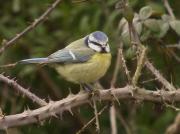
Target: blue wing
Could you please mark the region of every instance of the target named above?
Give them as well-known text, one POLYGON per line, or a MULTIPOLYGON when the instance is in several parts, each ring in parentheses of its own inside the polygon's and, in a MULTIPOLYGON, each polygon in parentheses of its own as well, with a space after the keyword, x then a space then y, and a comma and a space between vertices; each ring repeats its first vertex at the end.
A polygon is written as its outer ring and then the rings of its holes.
POLYGON ((44 62, 45 64, 52 63, 80 63, 88 61, 95 52, 92 50, 88 48, 74 49, 65 49, 67 48, 60 50, 52 54, 46 58, 37 58, 27 59, 19 61, 20 64, 24 64, 39 63, 43 64, 44 62))
POLYGON ((49 58, 49 62, 62 63, 77 63, 84 62, 88 61, 95 52, 92 50, 88 48, 74 49, 65 49, 67 48, 60 50, 52 54, 47 58, 49 58))

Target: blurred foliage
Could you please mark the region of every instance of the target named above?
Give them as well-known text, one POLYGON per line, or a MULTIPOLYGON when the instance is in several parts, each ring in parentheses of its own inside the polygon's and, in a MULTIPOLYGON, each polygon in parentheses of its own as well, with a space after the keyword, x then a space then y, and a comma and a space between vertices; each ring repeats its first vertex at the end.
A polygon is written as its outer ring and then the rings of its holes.
MULTIPOLYGON (((47 56, 53 52, 64 47, 71 42, 88 34, 96 30, 102 30, 109 36, 113 58, 111 67, 105 77, 100 81, 105 88, 109 88, 110 83, 112 76, 120 39, 124 44, 124 53, 126 57, 129 70, 131 70, 132 75, 136 67, 136 62, 135 58, 136 50, 131 46, 128 31, 127 21, 123 18, 119 10, 115 9, 116 0, 90 0, 85 2, 67 1, 64 0, 51 14, 45 22, 16 42, 16 45, 7 49, 0 58, 0 63, 5 64, 12 63, 26 58, 35 57, 42 57, 47 56)), ((130 0, 130 4, 134 12, 136 13, 133 21, 136 29, 143 43, 149 47, 148 57, 166 78, 178 88, 180 85, 180 64, 173 55, 180 56, 180 51, 176 48, 167 46, 179 43, 180 29, 180 20, 174 20, 167 14, 163 5, 162 1, 148 0, 141 1, 135 0, 130 0)), ((1 72, 4 72, 11 77, 16 77, 19 83, 25 87, 30 87, 31 91, 42 98, 57 100, 67 96, 69 88, 73 89, 74 94, 79 91, 79 86, 68 82, 63 79, 57 74, 55 70, 49 67, 44 67, 32 65, 20 65, 13 68, 1 69, 1 72)), ((46 10, 52 1, 50 0, 36 1, 24 0, 0 0, 0 41, 11 38, 25 28, 46 10)), ((63 113, 63 120, 53 119, 46 120, 43 125, 37 124, 20 127, 12 129, 12 133, 23 134, 45 134, 74 133, 78 130, 88 121, 93 117, 93 109, 89 106, 82 106, 79 114, 78 109, 73 109, 74 117, 68 113, 63 113)), ((133 116, 138 134, 163 134, 167 127, 173 120, 177 112, 171 109, 158 104, 144 103, 138 109, 134 117, 133 116)), ((23 97, 1 82, 1 86, 0 95, 0 106, 6 115, 21 112, 28 107, 33 110, 38 107, 29 100, 23 97)), ((150 90, 155 90, 162 87, 157 81, 143 82, 155 77, 146 69, 144 69, 139 84, 150 90)), ((131 109, 134 104, 130 100, 129 103, 121 101, 120 110, 127 123, 130 124, 132 113, 131 109)), ((101 132, 104 134, 110 134, 110 129, 109 114, 107 110, 100 117, 101 132)), ((126 75, 121 68, 116 87, 121 87, 127 84, 126 75)), ((179 7, 180 1, 169 1, 177 18, 180 17, 179 7)), ((126 132, 121 122, 118 119, 118 133, 125 134, 126 132)), ((94 133, 94 123, 84 133, 94 133)), ((99 104, 99 110, 103 104, 99 104)))

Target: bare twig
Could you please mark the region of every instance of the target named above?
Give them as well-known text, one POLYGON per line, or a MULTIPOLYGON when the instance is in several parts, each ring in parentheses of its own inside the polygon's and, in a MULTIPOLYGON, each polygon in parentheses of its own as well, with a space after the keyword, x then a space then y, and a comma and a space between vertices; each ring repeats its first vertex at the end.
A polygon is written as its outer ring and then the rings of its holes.
POLYGON ((163 0, 164 5, 167 10, 169 14, 172 18, 173 19, 175 20, 176 18, 171 7, 170 6, 168 0, 163 0))
POLYGON ((172 56, 176 59, 177 62, 180 62, 180 57, 173 51, 171 51, 172 56))
POLYGON ((176 90, 176 88, 165 79, 160 73, 153 65, 151 65, 153 64, 148 61, 147 60, 145 64, 148 69, 156 76, 158 81, 162 83, 165 88, 171 91, 172 90, 176 90))
MULTIPOLYGON (((122 48, 122 43, 120 43, 120 45, 118 49, 118 55, 117 53, 116 63, 113 75, 111 82, 111 88, 114 88, 115 86, 115 84, 117 80, 117 76, 119 72, 120 64, 122 62, 121 59, 121 48, 122 50, 121 46, 122 48)), ((113 104, 110 108, 110 116, 111 130, 111 134, 117 134, 117 130, 116 117, 116 111, 114 106, 114 102, 113 104)))
POLYGON ((12 80, 8 78, 1 74, 0 75, 0 81, 2 81, 11 86, 23 95, 25 95, 26 96, 34 102, 36 102, 38 105, 43 106, 47 104, 46 102, 38 97, 34 94, 29 91, 27 90, 29 89, 26 89, 21 86, 14 80, 12 80))
POLYGON ((5 68, 14 67, 18 64, 17 63, 16 61, 15 63, 3 65, 0 65, 0 68, 5 68))
POLYGON ((92 98, 93 104, 94 112, 96 123, 96 132, 99 133, 100 133, 100 127, 99 123, 98 112, 96 102, 94 98, 94 94, 92 98))
POLYGON ((122 65, 125 71, 127 78, 129 82, 130 83, 131 83, 131 79, 130 72, 127 67, 126 64, 126 63, 123 53, 123 49, 120 49, 120 55, 122 56, 120 56, 122 59, 122 65))
MULTIPOLYGON (((49 104, 38 109, 25 111, 23 113, 12 115, 1 117, 0 118, 0 129, 5 129, 10 127, 21 126, 27 124, 38 122, 46 119, 50 117, 51 116, 56 116, 56 114, 61 113, 65 111, 71 111, 71 108, 76 107, 78 107, 84 104, 89 103, 89 93, 84 93, 80 92, 79 94, 75 95, 71 95, 66 98, 59 101, 51 102, 49 104)), ((163 103, 162 100, 163 97, 164 101, 171 102, 180 102, 180 90, 172 91, 161 91, 161 93, 158 92, 160 91, 150 91, 145 89, 139 88, 136 89, 136 91, 132 97, 131 92, 134 88, 133 86, 126 86, 126 87, 114 89, 104 90, 99 90, 99 92, 98 96, 94 96, 94 98, 97 102, 100 98, 102 101, 111 100, 112 100, 112 94, 116 95, 117 98, 121 100, 121 99, 125 100, 126 99, 134 99, 146 101, 156 102, 163 103)))
POLYGON ((77 4, 89 1, 90 0, 72 0, 72 3, 77 4))
POLYGON ((8 41, 3 41, 2 45, 3 45, 0 49, 0 54, 4 52, 3 51, 8 47, 11 46, 19 39, 33 29, 38 25, 43 22, 46 18, 55 8, 62 0, 55 0, 53 4, 52 2, 52 4, 39 18, 35 19, 33 23, 27 27, 21 32, 8 41))
POLYGON ((117 134, 117 129, 116 116, 116 110, 114 105, 113 104, 110 108, 110 115, 111 129, 111 134, 117 134))
POLYGON ((137 67, 134 75, 132 80, 132 84, 135 85, 136 85, 141 74, 141 71, 144 65, 144 64, 146 57, 147 48, 143 46, 142 51, 141 49, 142 53, 140 54, 140 58, 138 60, 137 67))
MULTIPOLYGON (((95 115, 91 120, 82 127, 76 134, 81 134, 94 120, 95 122, 95 117, 96 119, 95 115)), ((98 116, 102 114, 108 107, 108 105, 104 106, 98 113, 98 116)))
POLYGON ((118 49, 118 54, 117 55, 115 68, 113 74, 113 76, 111 82, 111 88, 114 88, 115 86, 115 82, 116 84, 117 76, 119 71, 121 60, 120 62, 121 58, 121 48, 118 49))
POLYGON ((167 45, 165 46, 168 48, 175 48, 180 49, 180 44, 178 43, 179 44, 167 45))
MULTIPOLYGON (((178 113, 175 119, 174 123, 169 126, 166 131, 166 134, 178 134, 180 131, 180 113, 178 113)), ((173 19, 175 20, 176 18, 171 7, 170 6, 168 0, 163 0, 164 4, 164 5, 166 8, 169 14, 172 18, 173 19)), ((179 43, 175 45, 167 45, 167 47, 175 47, 179 49, 180 49, 180 47, 179 43)), ((179 62, 180 62, 180 58, 173 52, 172 54, 175 59, 179 62)))
POLYGON ((173 124, 170 125, 167 129, 165 134, 179 134, 180 130, 180 113, 178 113, 173 124))
POLYGON ((150 82, 157 80, 157 78, 153 78, 151 79, 145 80, 140 83, 142 84, 150 82))
POLYGON ((130 127, 129 126, 123 117, 121 112, 119 111, 121 110, 117 110, 117 107, 116 110, 117 112, 116 113, 117 117, 120 121, 122 124, 122 125, 125 129, 127 134, 132 134, 131 131, 130 127))

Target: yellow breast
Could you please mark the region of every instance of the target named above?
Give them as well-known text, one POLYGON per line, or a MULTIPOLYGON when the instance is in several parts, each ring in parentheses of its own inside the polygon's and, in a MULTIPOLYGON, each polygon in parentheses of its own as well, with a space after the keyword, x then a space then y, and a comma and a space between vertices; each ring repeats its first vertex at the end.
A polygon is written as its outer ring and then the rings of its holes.
POLYGON ((59 65, 56 67, 56 70, 64 77, 69 81, 76 83, 89 83, 94 82, 101 78, 106 72, 110 65, 111 61, 111 54, 103 53, 96 53, 88 62, 82 63, 77 63, 73 64, 59 65))

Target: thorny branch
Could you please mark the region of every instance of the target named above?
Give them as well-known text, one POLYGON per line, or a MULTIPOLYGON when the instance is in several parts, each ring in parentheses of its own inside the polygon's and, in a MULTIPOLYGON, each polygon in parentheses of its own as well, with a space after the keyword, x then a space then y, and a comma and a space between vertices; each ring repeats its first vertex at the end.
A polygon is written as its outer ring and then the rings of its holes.
POLYGON ((169 126, 166 131, 166 134, 178 134, 180 131, 180 114, 177 114, 176 118, 175 119, 174 123, 169 126))
MULTIPOLYGON (((72 112, 71 109, 75 107, 78 107, 89 102, 89 94, 80 92, 79 94, 75 95, 72 94, 67 97, 66 98, 59 101, 51 102, 49 104, 38 109, 24 111, 23 113, 12 115, 1 117, 0 118, 0 129, 5 129, 11 127, 20 126, 32 123, 39 122, 48 118, 51 116, 55 116, 58 114, 62 115, 64 111, 68 111, 72 112)), ((112 100, 112 94, 116 96, 118 99, 123 100, 130 99, 147 101, 156 102, 162 103, 162 99, 163 98, 165 102, 180 102, 180 90, 172 91, 160 91, 162 92, 156 91, 152 91, 141 88, 137 88, 133 95, 133 97, 131 93, 134 88, 133 86, 126 86, 126 87, 114 89, 104 90, 99 90, 99 94, 98 96, 94 96, 94 99, 97 101, 101 99, 101 101, 108 101, 112 100)))
POLYGON ((19 39, 33 29, 45 20, 46 18, 55 8, 62 0, 55 0, 54 4, 53 2, 52 4, 39 18, 35 19, 33 23, 27 27, 21 32, 8 41, 4 40, 2 44, 3 45, 0 49, 0 54, 2 54, 5 49, 10 46, 11 46, 19 39))
MULTIPOLYGON (((18 91, 25 95, 29 98, 34 101, 42 107, 38 109, 25 111, 23 113, 19 114, 0 117, 0 129, 5 129, 10 127, 19 126, 36 122, 38 122, 47 118, 51 116, 55 116, 60 113, 61 114, 65 111, 67 110, 71 112, 71 108, 79 106, 88 102, 89 93, 80 93, 76 95, 70 95, 66 98, 62 100, 54 102, 47 103, 43 100, 39 98, 35 95, 30 92, 26 89, 20 86, 17 82, 6 77, 1 74, 0 76, 0 80, 12 86, 18 91)), ((102 90, 100 91, 100 95, 95 97, 95 101, 99 100, 98 96, 102 100, 106 100, 110 101, 114 98, 112 98, 112 94, 116 96, 119 99, 131 99, 148 101, 164 103, 165 102, 180 102, 180 91, 176 90, 176 88, 165 79, 151 63, 150 63, 148 59, 146 62, 146 66, 156 77, 169 91, 151 91, 139 88, 133 94, 133 96, 131 95, 133 87, 131 86, 127 86, 123 88, 118 88, 114 90, 112 89, 106 90, 102 90), (163 97, 163 102, 162 100, 163 97)), ((42 15, 20 33, 8 41, 4 41, 2 44, 4 45, 0 48, 0 54, 8 47, 12 45, 19 39, 45 20, 46 18, 52 11, 61 1, 62 0, 56 0, 42 15)), ((168 11, 171 16, 175 19, 175 17, 169 4, 167 0, 164 0, 164 4, 168 11)), ((126 66, 125 65, 125 70, 128 77, 129 82, 130 80, 130 76, 126 66)), ((170 128, 170 127, 174 128, 175 124, 177 128, 177 121, 175 121, 175 122, 172 126, 171 125, 167 131, 167 133, 170 128)), ((95 120, 95 116, 89 123, 83 127, 87 127, 93 120, 95 120)), ((136 84, 137 83, 138 77, 134 80, 136 84)), ((97 114, 100 115, 104 109, 103 109, 97 114)), ((179 116, 176 117, 179 119, 179 116)), ((125 64, 125 59, 124 62, 125 64)), ((140 70, 142 69, 141 67, 140 70)), ((114 83, 116 82, 111 82, 114 83)))
MULTIPOLYGON (((180 111, 175 118, 175 120, 168 128, 167 126, 166 133, 167 134, 178 134, 180 130, 180 111)), ((165 7, 169 14, 172 18, 173 19, 175 20, 176 18, 170 5, 169 4, 168 0, 163 0, 164 4, 165 7)), ((173 52, 172 54, 177 61, 180 62, 180 58, 173 52)), ((170 45, 173 47, 177 47, 179 50, 179 45, 180 47, 179 43, 176 45, 170 45)))
MULTIPOLYGON (((94 120, 95 122, 95 115, 91 120, 82 127, 76 134, 81 134, 94 120)), ((108 107, 108 105, 104 106, 98 113, 98 116, 102 114, 108 107)))
POLYGON ((123 50, 122 48, 118 51, 120 51, 120 56, 122 61, 122 65, 124 69, 129 83, 131 83, 131 79, 130 72, 127 67, 125 57, 124 59, 123 50))
POLYGON ((147 48, 143 46, 142 51, 141 49, 142 52, 139 59, 137 64, 137 68, 134 75, 132 80, 132 84, 135 86, 136 85, 141 74, 142 68, 143 68, 146 57, 147 48))
MULTIPOLYGON (((121 55, 120 51, 122 50, 120 50, 121 48, 118 48, 118 52, 116 61, 115 68, 113 74, 113 76, 111 82, 111 88, 114 88, 115 86, 116 80, 117 82, 117 76, 119 71, 120 65, 121 55)), ((109 110, 110 114, 110 118, 111 128, 111 133, 113 134, 117 134, 117 130, 116 117, 116 111, 114 105, 114 103, 110 108, 110 112, 109 110)), ((121 43, 120 46, 121 47, 121 43)))
POLYGON ((29 91, 27 90, 29 89, 26 89, 19 85, 15 80, 11 79, 10 79, 6 77, 2 74, 0 74, 0 81, 2 81, 6 83, 7 85, 12 86, 15 90, 16 88, 16 91, 21 93, 21 94, 26 96, 34 102, 36 102, 38 105, 43 106, 48 104, 43 100, 38 97, 34 94, 29 91))
POLYGON ((176 19, 176 18, 170 5, 169 4, 168 0, 163 0, 165 8, 166 8, 169 14, 172 18, 172 19, 176 19))
POLYGON ((165 88, 171 91, 172 90, 176 90, 176 88, 165 79, 160 73, 153 65, 151 65, 153 64, 148 61, 147 60, 145 64, 146 66, 156 77, 158 81, 162 83, 165 88))

